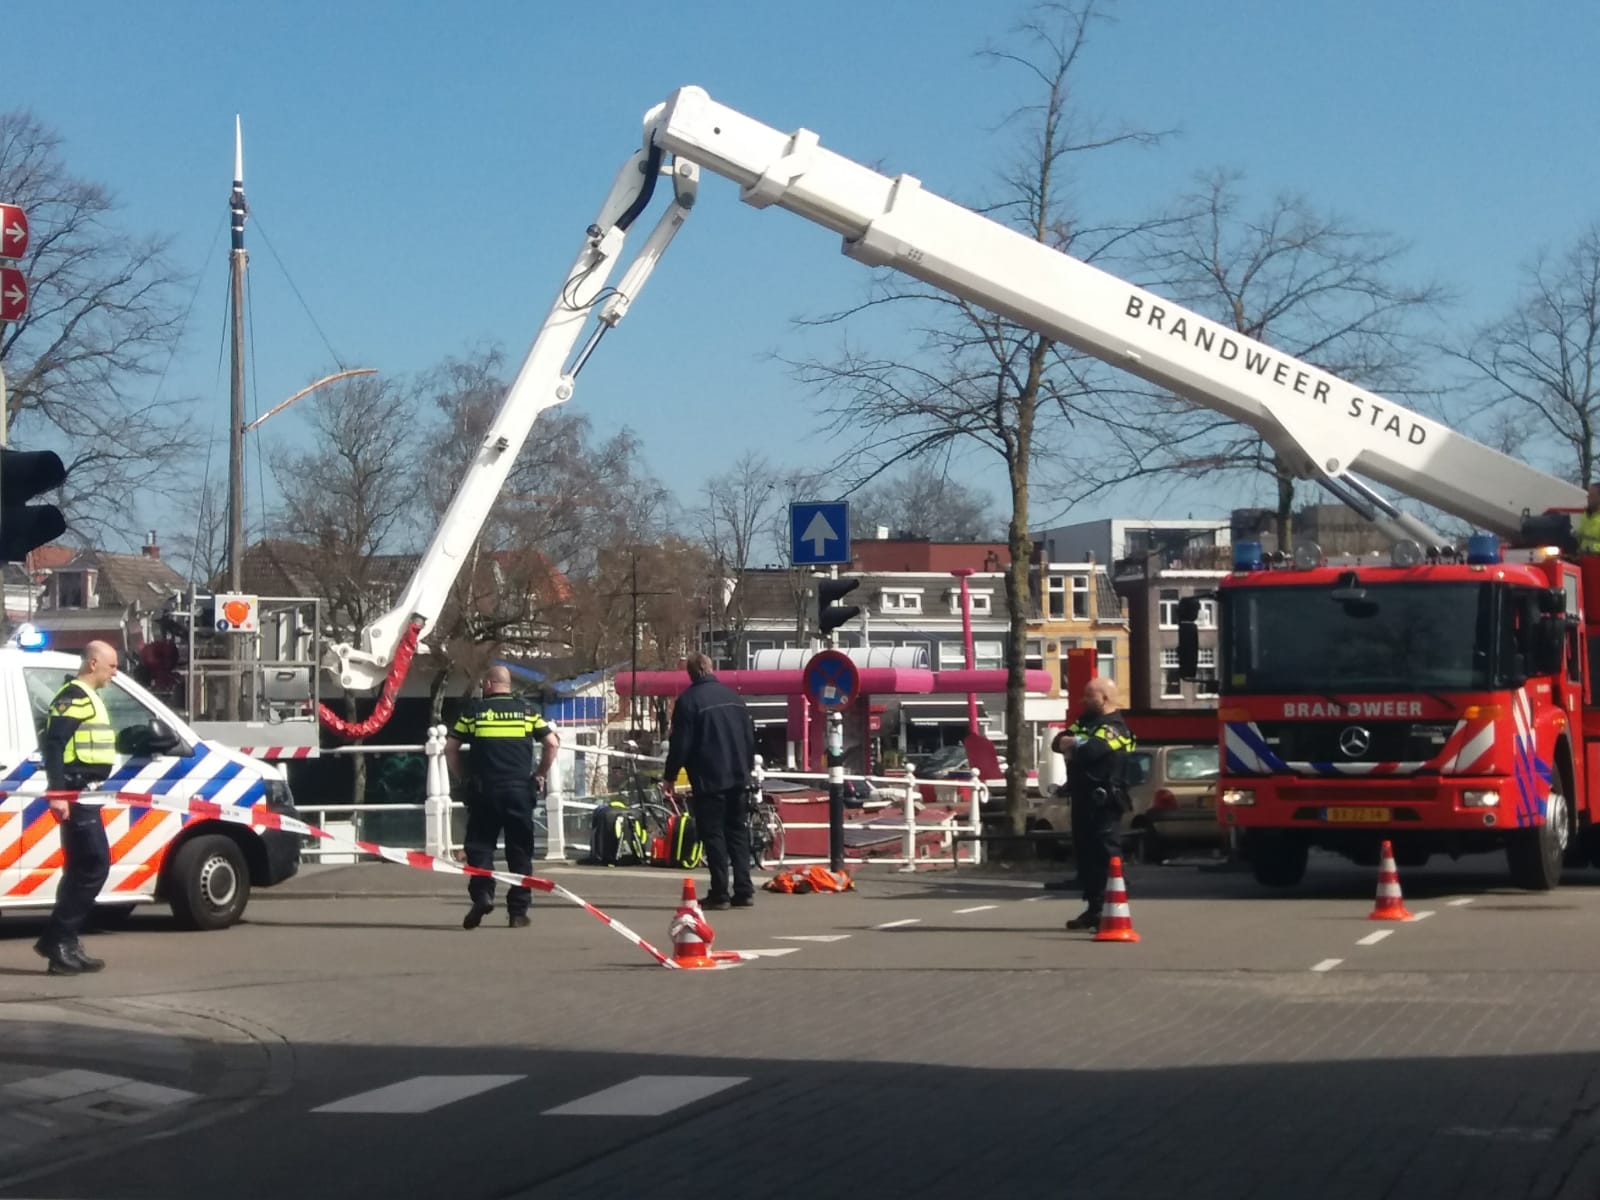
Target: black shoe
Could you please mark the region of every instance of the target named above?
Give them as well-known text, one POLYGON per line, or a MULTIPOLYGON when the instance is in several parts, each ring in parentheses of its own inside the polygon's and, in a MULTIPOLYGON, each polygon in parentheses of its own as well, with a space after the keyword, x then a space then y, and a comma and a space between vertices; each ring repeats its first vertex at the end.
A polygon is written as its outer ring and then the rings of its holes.
POLYGON ((480 924, 484 916, 493 911, 493 904, 483 904, 474 902, 468 913, 463 917, 462 924, 463 929, 470 930, 476 929, 480 924))
POLYGON ((48 961, 47 973, 53 975, 76 975, 82 973, 84 969, 80 964, 78 958, 65 947, 42 940, 34 944, 34 951, 48 961))
POLYGON ((88 954, 80 942, 72 945, 67 951, 72 955, 81 971, 85 973, 94 973, 103 970, 106 965, 104 961, 93 957, 88 954))
POLYGON ((508 923, 511 928, 523 928, 528 927, 531 923, 530 917, 526 914, 511 914, 508 918, 508 923))
POLYGON ((1097 933, 1100 921, 1100 913, 1092 911, 1087 911, 1079 916, 1068 920, 1065 924, 1066 929, 1073 931, 1084 930, 1097 933))
POLYGON ((731 901, 731 907, 736 908, 750 908, 754 906, 754 897, 753 896, 735 896, 731 901))
POLYGON ((725 897, 721 897, 713 898, 709 897, 703 901, 701 906, 703 910, 712 910, 717 911, 729 909, 732 905, 732 901, 725 897))

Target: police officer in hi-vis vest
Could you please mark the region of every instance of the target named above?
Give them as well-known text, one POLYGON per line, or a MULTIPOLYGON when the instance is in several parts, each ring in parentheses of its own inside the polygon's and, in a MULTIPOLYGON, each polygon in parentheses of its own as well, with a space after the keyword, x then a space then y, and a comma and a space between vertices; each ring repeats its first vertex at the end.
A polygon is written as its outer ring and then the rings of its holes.
MULTIPOLYGON (((547 780, 560 740, 529 698, 512 696, 510 672, 503 666, 491 666, 482 680, 482 698, 466 700, 446 742, 446 758, 452 777, 461 777, 461 742, 470 741, 468 813, 464 845, 468 866, 494 870, 496 842, 503 836, 509 872, 524 876, 532 873, 534 782, 536 772, 541 785, 547 780), (541 743, 544 751, 535 773, 532 752, 535 740, 541 743)), ((467 884, 472 904, 462 923, 464 929, 475 929, 494 907, 495 880, 473 875, 467 884)), ((509 924, 516 929, 529 925, 530 889, 512 886, 506 896, 509 924)))
POLYGON ((1115 683, 1104 678, 1091 679, 1083 692, 1083 716, 1054 739, 1051 749, 1068 756, 1068 779, 1073 844, 1086 910, 1066 923, 1067 929, 1097 931, 1104 902, 1111 858, 1119 854, 1122 820, 1131 803, 1126 782, 1126 760, 1137 741, 1119 713, 1115 683))
MULTIPOLYGON (((101 692, 118 671, 118 652, 108 644, 96 640, 86 645, 77 677, 62 687, 49 705, 41 750, 50 791, 88 791, 110 776, 115 762, 114 732, 101 692)), ((34 947, 47 961, 49 974, 73 975, 102 970, 104 962, 85 953, 79 936, 110 869, 110 850, 100 807, 52 797, 48 805, 60 824, 63 870, 47 932, 34 947)))

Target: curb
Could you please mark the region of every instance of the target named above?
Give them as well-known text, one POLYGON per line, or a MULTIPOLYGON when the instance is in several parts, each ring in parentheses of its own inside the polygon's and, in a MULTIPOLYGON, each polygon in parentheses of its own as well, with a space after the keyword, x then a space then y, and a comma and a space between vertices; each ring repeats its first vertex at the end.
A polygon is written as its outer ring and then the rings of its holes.
POLYGON ((37 1001, 0 1002, 0 1038, 9 1051, 0 1062, 39 1075, 74 1069, 127 1072, 127 1077, 142 1083, 180 1079, 184 1089, 198 1095, 169 1114, 157 1112, 128 1121, 90 1120, 55 1125, 45 1120, 26 1147, 0 1156, 0 1189, 59 1173, 64 1166, 58 1143, 72 1141, 71 1166, 103 1158, 144 1140, 180 1135, 241 1113, 265 1097, 286 1091, 293 1076, 293 1055, 287 1040, 273 1030, 248 1023, 231 1014, 131 997, 54 1003, 37 1001), (63 1048, 62 1026, 83 1037, 69 1037, 63 1048), (130 1035, 142 1043, 129 1054, 130 1035), (172 1060, 152 1064, 151 1054, 172 1060))

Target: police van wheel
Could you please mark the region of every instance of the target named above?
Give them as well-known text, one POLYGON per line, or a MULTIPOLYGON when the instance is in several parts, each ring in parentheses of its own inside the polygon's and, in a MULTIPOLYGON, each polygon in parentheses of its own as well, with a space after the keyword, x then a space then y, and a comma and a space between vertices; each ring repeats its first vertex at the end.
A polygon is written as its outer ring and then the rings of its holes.
POLYGON ((248 869, 242 851, 229 837, 207 834, 182 844, 174 858, 167 888, 171 907, 178 922, 187 928, 202 930, 218 930, 234 924, 243 913, 249 898, 250 882, 248 869))

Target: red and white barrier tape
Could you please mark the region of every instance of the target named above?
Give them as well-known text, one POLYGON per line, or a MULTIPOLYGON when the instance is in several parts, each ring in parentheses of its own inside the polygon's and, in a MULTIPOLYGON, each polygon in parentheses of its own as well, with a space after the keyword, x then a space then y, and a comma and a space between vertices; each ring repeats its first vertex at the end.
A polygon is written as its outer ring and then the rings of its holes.
POLYGON ((313 837, 342 849, 354 849, 409 868, 442 873, 490 878, 511 886, 522 887, 555 895, 573 903, 644 951, 662 966, 676 969, 677 964, 632 930, 553 880, 461 865, 417 851, 398 849, 361 841, 345 840, 303 821, 259 807, 226 806, 200 799, 183 800, 143 793, 48 791, 43 797, 100 806, 114 804, 172 812, 313 837))

